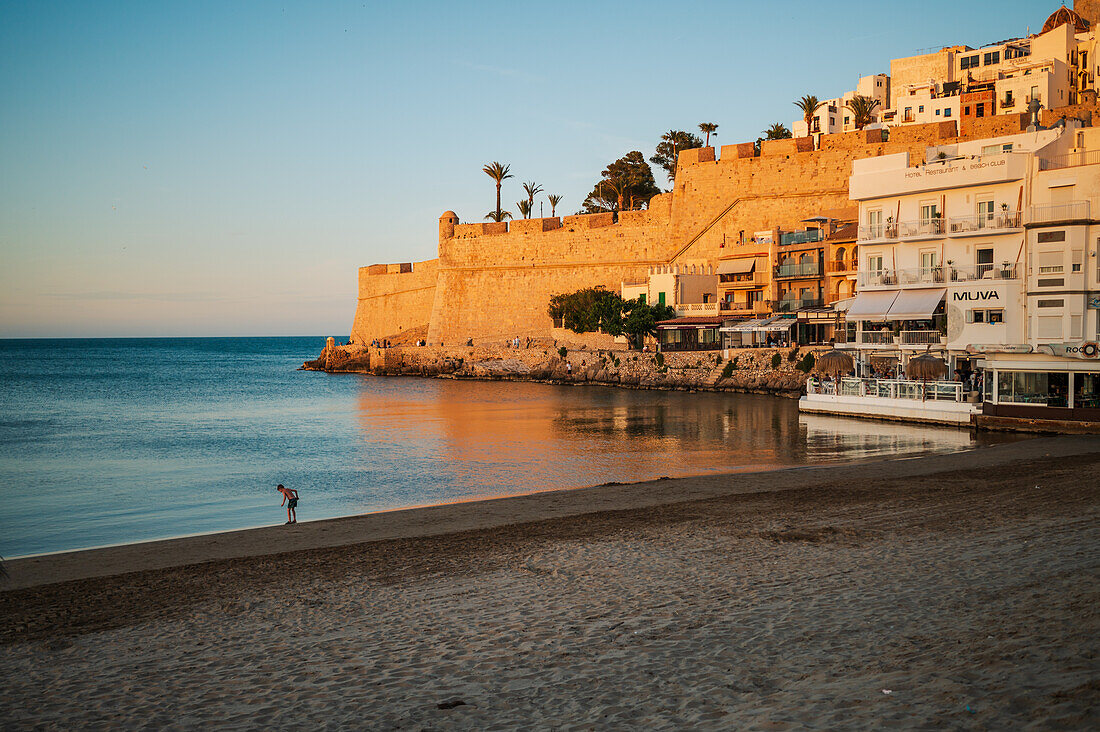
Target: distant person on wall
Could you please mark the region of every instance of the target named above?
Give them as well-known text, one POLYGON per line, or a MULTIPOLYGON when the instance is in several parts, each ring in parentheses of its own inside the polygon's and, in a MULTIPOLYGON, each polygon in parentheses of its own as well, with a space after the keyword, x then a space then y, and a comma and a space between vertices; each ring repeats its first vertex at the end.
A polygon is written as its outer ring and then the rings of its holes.
POLYGON ((283 496, 283 501, 280 505, 286 504, 288 520, 285 525, 296 524, 296 507, 298 503, 298 493, 294 490, 285 488, 282 484, 278 484, 277 489, 283 496))

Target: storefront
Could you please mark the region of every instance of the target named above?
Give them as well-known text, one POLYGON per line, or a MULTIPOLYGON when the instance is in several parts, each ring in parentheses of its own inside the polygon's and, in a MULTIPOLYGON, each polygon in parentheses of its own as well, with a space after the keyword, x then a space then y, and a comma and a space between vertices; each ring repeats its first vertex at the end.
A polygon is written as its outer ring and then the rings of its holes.
POLYGON ((722 349, 749 347, 785 346, 792 344, 792 328, 797 325, 797 318, 787 315, 778 315, 764 318, 750 320, 739 323, 728 323, 720 329, 722 349))
POLYGON ((686 317, 665 321, 657 323, 658 350, 663 351, 694 351, 717 350, 721 347, 719 329, 725 321, 721 318, 695 317, 686 317))
POLYGON ((1100 421, 1100 348, 1093 342, 1040 345, 1033 354, 991 354, 987 355, 983 414, 991 416, 1036 419, 1086 421, 1100 421), (1054 356, 1054 352, 1067 355, 1054 356))

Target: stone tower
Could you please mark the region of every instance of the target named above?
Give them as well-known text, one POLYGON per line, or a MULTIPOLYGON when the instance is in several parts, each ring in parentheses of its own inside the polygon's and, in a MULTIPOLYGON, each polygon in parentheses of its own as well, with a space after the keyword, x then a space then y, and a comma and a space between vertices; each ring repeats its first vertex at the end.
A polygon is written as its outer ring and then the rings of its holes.
POLYGON ((1073 0, 1073 10, 1090 23, 1090 26, 1095 27, 1100 20, 1100 0, 1073 0))
POLYGON ((440 244, 454 237, 455 227, 459 222, 458 216, 452 211, 446 211, 441 216, 439 220, 439 240, 440 244))

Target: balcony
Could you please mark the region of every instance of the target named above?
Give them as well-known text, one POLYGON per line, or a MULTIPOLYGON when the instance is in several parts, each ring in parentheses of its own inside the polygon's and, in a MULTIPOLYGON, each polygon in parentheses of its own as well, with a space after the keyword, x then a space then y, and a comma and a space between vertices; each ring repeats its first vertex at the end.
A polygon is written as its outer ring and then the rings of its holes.
POLYGON ((946 337, 938 331, 934 330, 917 330, 915 331, 901 331, 898 342, 903 345, 938 345, 946 342, 946 337))
POLYGON ((878 224, 860 225, 858 228, 858 239, 864 241, 889 240, 896 240, 898 237, 898 225, 892 222, 884 224, 878 224))
POLYGON ((1019 273, 1014 263, 989 264, 969 266, 956 266, 952 265, 903 269, 862 271, 858 277, 858 288, 893 287, 915 285, 939 284, 980 280, 1017 280, 1019 273))
POLYGON ((847 260, 835 260, 833 261, 827 261, 825 270, 827 274, 843 274, 858 272, 858 262, 847 260))
POLYGON ((1039 158, 1039 170, 1054 170, 1087 165, 1100 164, 1100 150, 1095 150, 1091 151, 1084 151, 1048 158, 1039 158))
POLYGON ((793 264, 783 264, 775 267, 775 278, 796 278, 819 277, 821 274, 821 266, 818 261, 793 264))
POLYGON ((1089 220, 1091 212, 1090 200, 1077 200, 1064 203, 1031 206, 1028 211, 1027 224, 1032 225, 1048 224, 1069 221, 1089 220))
POLYGON ((803 308, 822 307, 824 303, 823 298, 786 298, 770 302, 772 311, 777 313, 782 312, 792 312, 803 308))
POLYGON ((766 272, 756 272, 752 276, 736 275, 720 275, 719 287, 724 290, 743 289, 763 286, 768 284, 768 278, 766 272), (721 279, 728 277, 732 279, 721 279))
POLYGON ((954 217, 949 218, 948 234, 953 237, 985 234, 1016 229, 1022 227, 1022 217, 1020 212, 1005 211, 995 214, 982 214, 974 216, 954 217))
POLYGON ((780 238, 780 246, 796 245, 821 241, 823 238, 823 232, 819 229, 811 229, 803 231, 782 232, 780 238))
POLYGON ((899 235, 901 239, 912 239, 933 238, 943 236, 946 229, 944 218, 938 217, 936 218, 929 218, 916 221, 909 221, 899 222, 899 235))
POLYGON ((733 302, 723 301, 719 303, 721 315, 742 316, 754 316, 769 313, 770 309, 767 301, 760 300, 753 302, 733 302))
POLYGON ((679 304, 674 307, 677 317, 685 317, 689 316, 696 317, 711 317, 719 315, 719 302, 711 302, 709 303, 695 303, 679 304))
POLYGON ((858 342, 865 345, 875 345, 886 346, 894 344, 894 333, 890 331, 884 332, 864 331, 859 334, 858 342))

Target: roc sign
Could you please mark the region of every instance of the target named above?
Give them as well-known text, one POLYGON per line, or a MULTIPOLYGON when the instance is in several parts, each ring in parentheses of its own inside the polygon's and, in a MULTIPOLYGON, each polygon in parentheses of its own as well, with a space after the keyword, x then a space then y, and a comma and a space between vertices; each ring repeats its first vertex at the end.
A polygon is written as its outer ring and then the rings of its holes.
POLYGON ((1052 355, 1057 356, 1092 360, 1100 358, 1100 345, 1096 342, 1079 342, 1077 343, 1045 344, 1039 347, 1044 350, 1049 349, 1052 355))

